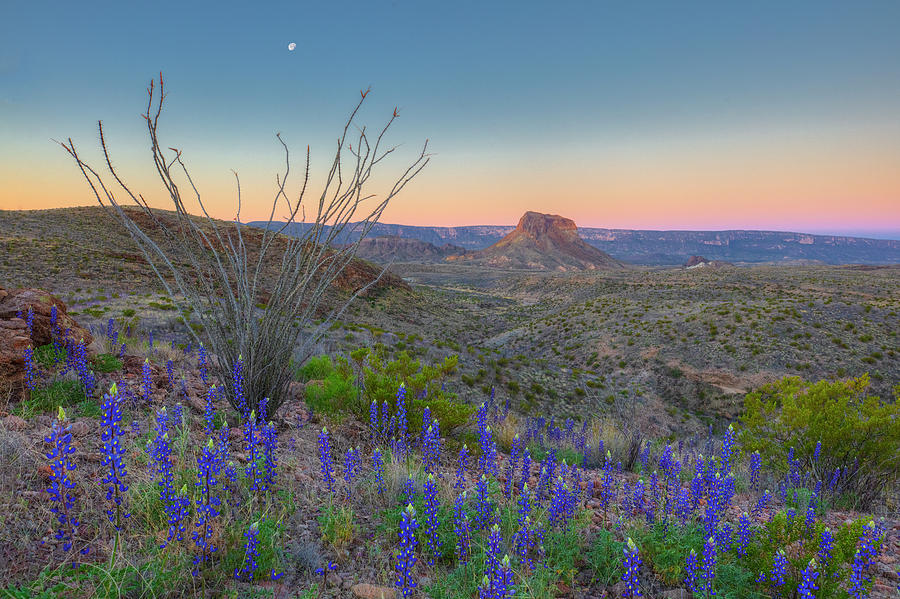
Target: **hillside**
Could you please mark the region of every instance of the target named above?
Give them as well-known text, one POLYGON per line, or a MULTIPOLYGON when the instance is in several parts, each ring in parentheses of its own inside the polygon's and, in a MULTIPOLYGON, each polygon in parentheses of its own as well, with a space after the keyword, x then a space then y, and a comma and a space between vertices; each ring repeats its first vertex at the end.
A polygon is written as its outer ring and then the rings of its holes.
MULTIPOLYGON (((0 211, 0 280, 15 284, 51 289, 78 288, 91 284, 102 288, 126 285, 133 290, 155 291, 160 284, 135 243, 115 218, 100 206, 34 211, 0 211)), ((357 260, 335 284, 343 292, 354 291, 379 275, 381 269, 363 260, 357 260)), ((163 237, 148 218, 135 208, 126 208, 156 242, 168 248, 163 237)), ((262 237, 260 229, 244 226, 243 235, 251 257, 258 248, 262 237)), ((375 289, 407 286, 402 280, 386 272, 384 277, 374 285, 375 289)), ((163 222, 174 222, 174 213, 155 211, 163 222)), ((270 263, 262 278, 267 279, 275 274, 274 263, 270 263)), ((218 226, 231 227, 231 223, 216 220, 218 226)))
POLYGON ((465 249, 448 243, 440 246, 422 240, 392 236, 383 236, 381 237, 367 237, 360 242, 357 252, 357 257, 379 263, 386 263, 394 261, 405 262, 433 262, 440 261, 450 256, 456 256, 466 253, 465 249))

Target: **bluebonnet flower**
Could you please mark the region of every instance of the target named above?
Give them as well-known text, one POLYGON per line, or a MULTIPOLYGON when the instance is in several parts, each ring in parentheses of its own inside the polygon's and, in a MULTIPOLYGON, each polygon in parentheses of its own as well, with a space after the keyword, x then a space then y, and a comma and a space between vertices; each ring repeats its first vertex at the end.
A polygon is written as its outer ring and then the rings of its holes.
POLYGON ((181 403, 177 403, 173 408, 172 415, 172 423, 175 428, 181 428, 184 423, 183 418, 183 407, 181 403))
POLYGON ((733 426, 730 424, 724 435, 721 456, 721 474, 724 478, 731 470, 731 461, 735 440, 735 434, 733 426))
POLYGON ((245 555, 241 568, 235 568, 234 574, 234 578, 239 579, 246 577, 247 580, 252 581, 258 566, 257 561, 259 557, 258 548, 258 543, 259 523, 255 521, 248 529, 244 535, 247 540, 245 544, 245 555))
POLYGON ((875 529, 874 521, 863 527, 863 531, 859 538, 857 549, 851 567, 849 595, 855 599, 864 599, 868 597, 871 578, 869 571, 874 564, 875 549, 874 551, 875 529))
POLYGON ((108 394, 104 394, 102 409, 103 414, 100 423, 103 461, 101 466, 106 473, 100 484, 107 485, 106 499, 113 503, 114 507, 107 509, 108 518, 114 525, 116 531, 120 530, 122 519, 130 517, 128 512, 122 513, 123 494, 128 491, 128 486, 124 483, 127 471, 121 457, 127 452, 120 442, 120 438, 124 433, 120 426, 122 415, 121 404, 116 385, 113 384, 108 394))
MULTIPOLYGON (((63 351, 62 337, 58 321, 58 313, 57 306, 53 305, 51 308, 50 320, 51 328, 51 340, 54 351, 53 354, 54 363, 58 363, 60 359, 60 355, 63 351)), ((113 340, 113 346, 115 343, 113 340)))
POLYGON ((318 445, 320 462, 324 481, 328 490, 334 495, 336 492, 336 488, 334 476, 334 470, 331 455, 331 450, 327 428, 323 427, 322 431, 318 434, 318 445))
POLYGON ((481 452, 479 456, 479 468, 482 474, 486 475, 495 471, 496 465, 491 465, 491 460, 495 457, 493 451, 493 444, 489 426, 487 424, 487 406, 483 401, 477 411, 476 418, 481 452))
POLYGON ((434 558, 440 554, 441 548, 441 543, 438 533, 438 516, 439 502, 437 496, 437 487, 435 483, 433 474, 429 474, 423 485, 425 504, 426 529, 430 552, 428 564, 434 566, 434 558))
POLYGON ((801 574, 802 580, 797 590, 800 597, 807 599, 815 599, 815 591, 819 589, 816 581, 819 576, 819 572, 817 570, 817 564, 815 558, 813 558, 802 572, 801 574))
POLYGON ((426 473, 436 473, 440 455, 440 439, 439 424, 436 418, 428 427, 424 434, 423 441, 423 465, 426 473))
POLYGON ((720 551, 725 552, 731 549, 733 533, 732 527, 730 523, 724 522, 716 532, 715 538, 717 546, 720 551))
POLYGON ((238 410, 244 419, 248 419, 248 413, 249 409, 244 392, 243 361, 242 354, 234 363, 232 375, 233 390, 238 410))
POLYGON ((142 391, 144 400, 149 407, 152 402, 152 396, 153 384, 151 378, 151 369, 149 359, 146 359, 142 366, 142 391))
POLYGON ((519 484, 519 488, 520 492, 527 483, 530 478, 532 461, 530 451, 526 447, 522 453, 521 476, 519 484))
MULTIPOLYGON (((486 580, 491 581, 495 579, 500 567, 500 560, 501 546, 503 541, 499 526, 495 523, 491 528, 488 537, 485 555, 485 560, 486 580)), ((483 590, 479 589, 481 594, 483 590)))
MULTIPOLYGON (((111 345, 115 345, 116 341, 114 334, 117 338, 117 334, 115 330, 115 323, 114 318, 110 317, 107 322, 107 326, 106 335, 107 339, 111 345)), ((54 314, 55 312, 55 305, 54 307, 54 314)))
POLYGON ((604 510, 605 513, 610 504, 615 502, 616 498, 617 487, 614 483, 613 475, 609 455, 610 457, 609 451, 607 454, 607 460, 603 472, 601 494, 601 506, 604 510))
POLYGON ((715 596, 714 588, 714 581, 716 574, 717 555, 716 542, 712 537, 708 537, 704 545, 702 571, 702 582, 699 590, 706 593, 710 597, 715 596))
POLYGON ((267 413, 269 398, 264 396, 259 402, 258 406, 259 412, 259 418, 261 422, 265 422, 267 419, 267 413))
POLYGON ((46 456, 50 462, 51 471, 50 484, 47 490, 52 502, 50 510, 55 515, 57 522, 55 526, 56 531, 54 538, 62 543, 63 551, 67 552, 72 548, 77 530, 80 523, 72 513, 74 509, 74 496, 72 492, 76 486, 69 474, 77 468, 70 456, 76 451, 71 445, 71 426, 67 424, 65 411, 59 406, 57 418, 52 424, 50 436, 44 440, 52 446, 46 456))
POLYGON ((24 350, 25 385, 30 392, 34 392, 36 388, 38 375, 34 363, 33 354, 33 350, 31 346, 27 346, 24 350))
POLYGON ((683 488, 679 489, 676 503, 675 512, 681 521, 684 526, 691 515, 693 511, 691 503, 690 490, 683 488))
POLYGON ((122 343, 117 357, 122 358, 125 356, 126 350, 126 343, 122 343))
POLYGON ((830 529, 826 527, 822 532, 820 539, 819 548, 816 557, 823 567, 827 567, 827 566, 833 558, 834 540, 834 536, 830 529))
POLYGON ((737 554, 742 557, 745 556, 750 537, 750 520, 747 513, 745 511, 739 518, 738 531, 737 554))
POLYGON ((466 491, 459 494, 454 502, 454 530, 457 540, 456 546, 457 556, 461 564, 466 565, 471 554, 471 534, 468 516, 465 509, 466 491))
POLYGON ((624 572, 622 578, 625 583, 625 590, 622 597, 631 598, 642 596, 639 579, 640 567, 642 562, 639 555, 639 551, 633 540, 629 537, 623 550, 624 556, 624 572))
POLYGON ((206 395, 206 399, 204 411, 204 417, 205 427, 204 431, 207 436, 211 437, 214 433, 215 414, 214 399, 216 395, 216 386, 214 385, 209 387, 206 395))
POLYGON ((781 589, 785 584, 785 578, 787 571, 788 563, 783 550, 779 550, 775 553, 773 564, 769 578, 776 596, 780 596, 781 589))
POLYGON ((150 349, 153 349, 154 345, 154 337, 153 332, 151 329, 148 333, 148 344, 150 349))
POLYGON ((762 463, 761 462, 761 454, 756 450, 750 457, 750 485, 752 490, 756 490, 759 483, 759 477, 762 463))
POLYGON ((34 326, 34 314, 32 306, 29 305, 27 310, 26 321, 27 329, 29 337, 33 338, 34 326))
POLYGON ((208 369, 207 365, 208 361, 204 345, 201 343, 198 349, 198 357, 197 362, 200 375, 202 380, 204 384, 208 384, 208 369))
POLYGON ((406 503, 410 504, 414 503, 417 495, 415 483, 411 477, 407 477, 407 478, 404 484, 403 491, 406 501, 406 503))
POLYGON ((811 497, 807 508, 805 520, 804 524, 807 535, 812 536, 813 525, 815 521, 815 502, 816 498, 814 493, 811 497))
POLYGON ((397 577, 395 584, 404 598, 410 597, 417 585, 414 577, 414 569, 417 559, 415 555, 415 550, 417 545, 416 532, 418 525, 415 510, 412 505, 408 504, 401 517, 399 536, 400 540, 400 550, 396 559, 396 567, 397 577))
POLYGON ((468 460, 469 452, 465 443, 460 450, 457 462, 456 479, 454 485, 454 489, 459 492, 465 490, 465 485, 466 471, 468 468, 468 460))
POLYGON ((256 416, 255 411, 251 411, 250 416, 244 420, 244 439, 245 443, 244 448, 247 454, 247 464, 245 468, 245 476, 250 483, 250 491, 264 491, 263 475, 259 463, 259 432, 256 425, 256 416))
POLYGON ((649 469, 650 454, 651 448, 649 440, 645 445, 644 449, 640 456, 640 460, 642 467, 641 472, 645 472, 649 469))
POLYGON ((696 553, 692 548, 686 559, 685 570, 685 576, 684 583, 690 593, 695 594, 701 592, 697 585, 698 563, 698 558, 696 553))
POLYGON ((818 462, 820 456, 821 450, 821 441, 817 441, 813 454, 813 460, 814 462, 818 462))
MULTIPOLYGON (((223 465, 220 459, 220 455, 215 446, 212 438, 209 438, 207 444, 202 450, 197 459, 198 467, 197 480, 195 485, 201 490, 197 501, 197 514, 198 518, 192 538, 202 552, 194 558, 194 565, 199 566, 207 561, 216 548, 211 542, 213 531, 212 520, 220 514, 219 508, 221 500, 217 492, 220 471, 223 465)), ((196 568, 192 573, 196 576, 199 572, 196 568)))
POLYGON ((382 456, 380 450, 376 448, 373 453, 373 469, 375 476, 379 495, 383 495, 385 489, 384 476, 385 470, 384 461, 382 456))
POLYGON ((72 354, 72 365, 78 375, 84 390, 86 397, 92 397, 96 384, 96 380, 93 373, 88 367, 86 350, 83 339, 78 344, 74 346, 72 354))
POLYGON ((347 487, 348 498, 352 497, 352 490, 353 484, 357 476, 360 465, 359 449, 349 448, 345 454, 344 467, 344 472, 343 477, 347 487))
POLYGON ((483 474, 476 484, 476 524, 479 530, 487 530, 493 520, 493 513, 494 507, 489 498, 487 480, 483 474))

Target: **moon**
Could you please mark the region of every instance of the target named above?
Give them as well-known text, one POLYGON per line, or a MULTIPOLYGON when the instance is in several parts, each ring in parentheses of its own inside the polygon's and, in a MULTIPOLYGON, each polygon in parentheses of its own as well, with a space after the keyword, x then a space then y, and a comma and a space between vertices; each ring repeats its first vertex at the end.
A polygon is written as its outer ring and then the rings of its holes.
POLYGON ((296 47, 296 43, 292 42, 288 44, 288 50, 290 51, 294 51, 296 47))

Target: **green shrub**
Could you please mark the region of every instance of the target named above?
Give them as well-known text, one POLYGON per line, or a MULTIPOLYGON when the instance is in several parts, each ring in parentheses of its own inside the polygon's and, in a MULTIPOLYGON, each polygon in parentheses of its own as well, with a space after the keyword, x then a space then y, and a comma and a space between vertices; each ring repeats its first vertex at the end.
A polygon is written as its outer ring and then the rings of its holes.
POLYGON ((298 369, 297 374, 299 380, 304 381, 325 379, 330 374, 334 371, 334 365, 329 355, 321 355, 323 356, 312 357, 308 360, 298 369))
POLYGON ((895 403, 886 403, 868 394, 869 378, 864 376, 844 381, 808 383, 797 377, 788 377, 748 394, 745 398, 745 411, 741 439, 745 452, 760 451, 765 462, 783 472, 787 469, 786 456, 787 448, 792 447, 802 464, 829 473, 840 467, 843 474, 838 482, 839 491, 848 491, 861 494, 869 501, 876 499, 883 488, 890 488, 900 480, 900 401, 900 393, 895 393, 895 403), (821 454, 818 462, 812 458, 817 442, 821 442, 821 454))
POLYGON ((443 435, 467 422, 474 410, 472 406, 456 401, 456 395, 445 390, 442 383, 457 367, 458 357, 453 355, 434 365, 422 364, 419 360, 415 360, 405 351, 399 352, 394 360, 385 360, 383 350, 377 348, 368 355, 368 362, 363 373, 365 400, 357 416, 364 421, 368 420, 368 407, 373 400, 382 406, 386 401, 392 411, 396 409, 396 396, 400 383, 405 384, 407 391, 408 420, 410 433, 418 435, 421 431, 422 421, 425 406, 431 410, 432 417, 438 420, 443 435))
POLYGON ((358 388, 353 383, 352 379, 345 376, 338 370, 332 370, 322 381, 308 383, 305 389, 306 404, 316 413, 326 414, 331 417, 339 417, 346 412, 358 412, 360 400, 358 388))

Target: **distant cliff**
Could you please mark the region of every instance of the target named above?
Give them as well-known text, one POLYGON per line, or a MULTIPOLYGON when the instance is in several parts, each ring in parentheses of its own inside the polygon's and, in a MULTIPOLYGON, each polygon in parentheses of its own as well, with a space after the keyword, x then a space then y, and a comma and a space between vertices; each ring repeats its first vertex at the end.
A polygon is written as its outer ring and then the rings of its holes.
MULTIPOLYGON (((727 231, 662 231, 611 229, 579 227, 580 237, 587 243, 624 262, 649 265, 682 265, 693 255, 701 255, 710 260, 719 260, 737 263, 759 263, 768 262, 844 264, 900 264, 900 240, 886 240, 844 236, 815 235, 791 232, 733 230, 727 231)), ((369 237, 392 236, 416 239, 440 246, 448 243, 470 250, 484 249, 496 243, 515 229, 515 226, 499 226, 428 227, 378 223, 372 230, 369 237)), ((305 230, 308 225, 295 224, 287 232, 296 234, 305 230)), ((349 226, 342 242, 347 242, 355 236, 349 226)), ((265 222, 255 222, 250 225, 265 226, 265 222)))

